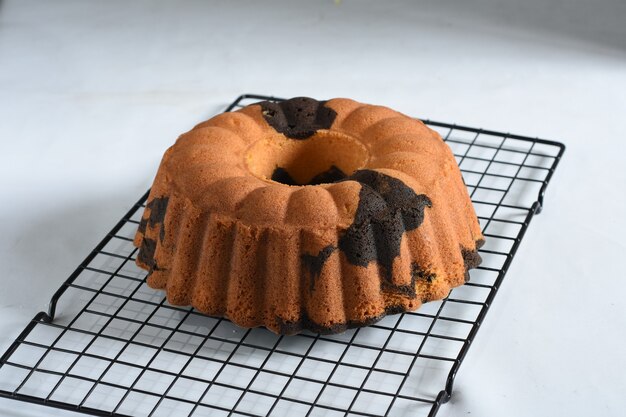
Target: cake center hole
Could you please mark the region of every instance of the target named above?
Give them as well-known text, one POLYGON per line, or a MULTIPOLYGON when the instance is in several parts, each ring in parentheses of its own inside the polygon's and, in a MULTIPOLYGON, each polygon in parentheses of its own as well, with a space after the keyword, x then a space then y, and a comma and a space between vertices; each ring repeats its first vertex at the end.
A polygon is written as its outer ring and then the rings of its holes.
POLYGON ((368 152, 364 145, 352 137, 344 134, 328 131, 318 131, 315 135, 303 140, 295 140, 278 135, 257 141, 250 149, 246 156, 246 162, 249 170, 257 177, 289 185, 313 185, 336 182, 350 175, 358 169, 363 168, 368 158, 368 152))

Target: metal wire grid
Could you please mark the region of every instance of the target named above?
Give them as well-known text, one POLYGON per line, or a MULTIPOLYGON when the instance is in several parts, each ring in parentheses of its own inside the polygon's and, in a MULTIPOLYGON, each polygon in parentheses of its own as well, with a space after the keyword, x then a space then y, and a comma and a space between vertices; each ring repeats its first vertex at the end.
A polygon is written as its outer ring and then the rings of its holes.
MULTIPOLYGON (((453 290, 445 300, 428 303, 418 311, 387 317, 375 325, 330 336, 308 333, 283 338, 263 329, 240 329, 225 319, 205 317, 192 309, 168 306, 162 294, 145 286, 145 271, 135 267, 132 240, 142 213, 147 194, 137 202, 53 296, 48 313, 39 312, 0 359, 0 396, 100 416, 266 416, 271 415, 336 416, 434 415, 451 394, 454 377, 493 300, 533 215, 540 211, 546 187, 565 149, 560 143, 428 121, 429 126, 439 131, 454 151, 488 242, 480 251, 484 263, 471 273, 471 282, 453 290)), ((226 111, 269 97, 244 94, 232 103, 226 111)))

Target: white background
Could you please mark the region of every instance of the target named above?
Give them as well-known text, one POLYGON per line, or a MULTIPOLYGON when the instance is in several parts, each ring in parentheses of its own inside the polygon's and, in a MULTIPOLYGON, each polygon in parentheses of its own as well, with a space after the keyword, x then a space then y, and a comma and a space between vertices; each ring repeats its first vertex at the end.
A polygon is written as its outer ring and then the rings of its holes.
MULTIPOLYGON (((415 116, 563 141, 569 148, 547 191, 545 211, 535 218, 490 312, 458 375, 452 401, 441 408, 440 416, 623 415, 626 408, 625 309, 626 201, 626 4, 622 1, 508 1, 482 0, 473 3, 447 0, 426 2, 343 1, 275 2, 167 2, 3 1, 0 6, 0 347, 2 352, 81 260, 150 185, 163 152, 179 134, 222 108, 243 92, 323 98, 342 96, 395 108, 415 116)), ((51 410, 0 399, 0 416, 53 415, 51 410)))

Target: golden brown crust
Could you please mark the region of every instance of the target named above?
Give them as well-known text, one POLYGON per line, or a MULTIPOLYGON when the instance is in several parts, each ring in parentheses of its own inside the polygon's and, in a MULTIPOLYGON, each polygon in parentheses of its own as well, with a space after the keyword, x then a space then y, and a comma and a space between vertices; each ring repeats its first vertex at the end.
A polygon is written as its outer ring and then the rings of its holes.
POLYGON ((467 269, 477 265, 477 243, 484 239, 453 154, 440 136, 419 121, 384 107, 367 105, 343 98, 317 102, 300 99, 280 107, 261 103, 216 116, 182 135, 164 156, 152 188, 134 244, 140 249, 136 264, 150 271, 148 285, 165 290, 170 304, 190 305, 210 315, 224 316, 245 327, 264 326, 277 333, 293 333, 305 329, 329 333, 375 322, 386 314, 417 309, 421 303, 445 297, 451 288, 465 283, 467 269), (304 183, 321 170, 334 168, 348 176, 340 181, 315 185, 286 185, 271 180, 273 166, 287 166, 294 181, 304 183), (293 120, 307 122, 303 128, 293 125, 293 120), (303 167, 301 158, 309 158, 303 167))

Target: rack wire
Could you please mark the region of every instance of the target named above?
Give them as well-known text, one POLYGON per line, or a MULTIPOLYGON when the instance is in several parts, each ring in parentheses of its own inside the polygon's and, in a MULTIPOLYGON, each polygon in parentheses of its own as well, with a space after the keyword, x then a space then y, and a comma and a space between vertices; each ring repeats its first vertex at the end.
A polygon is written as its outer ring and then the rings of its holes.
MULTIPOLYGON (((147 192, 91 252, 52 297, 48 312, 37 313, 0 359, 0 396, 7 398, 99 416, 322 416, 435 416, 441 405, 450 399, 456 374, 492 303, 533 216, 542 210, 545 190, 565 149, 562 143, 425 120, 430 127, 439 131, 455 154, 487 240, 480 252, 484 263, 471 273, 471 282, 453 290, 445 300, 425 304, 419 311, 390 316, 371 326, 328 336, 306 332, 296 336, 278 336, 264 329, 241 329, 225 319, 207 317, 194 310, 167 305, 163 293, 150 289, 145 282, 146 273, 133 263, 137 252, 132 243, 147 196, 147 192)), ((255 95, 241 95, 225 111, 231 111, 257 100, 280 99, 255 95)))

